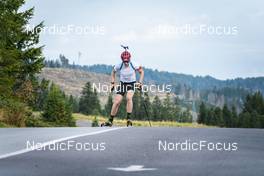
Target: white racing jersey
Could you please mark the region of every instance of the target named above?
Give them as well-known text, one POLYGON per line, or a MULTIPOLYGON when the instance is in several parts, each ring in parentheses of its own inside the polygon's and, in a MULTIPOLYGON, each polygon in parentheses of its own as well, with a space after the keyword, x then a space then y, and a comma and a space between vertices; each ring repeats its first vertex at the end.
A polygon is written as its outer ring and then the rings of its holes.
POLYGON ((119 63, 115 65, 114 65, 113 69, 117 72, 119 72, 120 76, 120 81, 125 83, 136 82, 136 70, 138 70, 142 67, 141 66, 133 62, 129 62, 129 66, 127 68, 123 62, 120 63, 119 63))

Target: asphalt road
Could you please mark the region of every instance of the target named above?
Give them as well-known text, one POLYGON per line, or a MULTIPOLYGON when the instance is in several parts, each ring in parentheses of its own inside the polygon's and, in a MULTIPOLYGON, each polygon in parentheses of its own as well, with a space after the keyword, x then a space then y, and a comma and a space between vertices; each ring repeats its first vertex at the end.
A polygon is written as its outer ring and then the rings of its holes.
POLYGON ((25 175, 26 176, 36 175, 51 176, 55 175, 72 176, 90 176, 105 175, 110 176, 115 175, 164 175, 168 176, 173 175, 233 175, 248 175, 252 176, 257 175, 261 176, 264 172, 264 130, 256 129, 231 129, 209 128, 198 129, 190 128, 114 128, 110 131, 107 131, 112 128, 74 128, 73 130, 69 128, 51 129, 53 130, 48 129, 0 129, 1 149, 0 158, 6 153, 13 153, 14 155, 0 159, 0 175, 7 176, 25 175), (60 150, 51 150, 48 144, 40 150, 26 151, 16 155, 14 150, 19 150, 25 148, 25 140, 38 138, 38 141, 47 141, 56 139, 60 139, 57 144, 65 144, 71 140, 72 144, 78 144, 79 146, 66 151, 60 150), (199 150, 184 150, 184 142, 188 145, 201 142, 207 146, 199 150), (231 144, 231 151, 221 150, 223 151, 212 150, 212 146, 215 146, 219 144, 218 150, 225 145, 226 149, 230 149, 228 144, 231 144), (86 144, 88 150, 79 150, 82 145, 86 144), (36 134, 35 137, 26 137, 36 134), (177 145, 176 151, 176 143, 182 143, 177 145), (41 138, 44 135, 45 140, 41 138), (167 147, 164 146, 167 141, 167 147))
POLYGON ((76 122, 76 126, 79 127, 91 127, 92 126, 92 122, 87 120, 77 120, 76 122))

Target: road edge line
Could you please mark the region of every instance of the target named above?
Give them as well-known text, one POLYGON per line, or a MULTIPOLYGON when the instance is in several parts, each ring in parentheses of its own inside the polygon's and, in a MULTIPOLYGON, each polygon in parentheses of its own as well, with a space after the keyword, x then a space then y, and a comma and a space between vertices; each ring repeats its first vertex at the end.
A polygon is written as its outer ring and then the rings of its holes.
POLYGON ((123 129, 123 127, 118 127, 120 128, 112 128, 98 131, 87 133, 76 135, 65 137, 57 139, 42 143, 42 145, 36 145, 32 147, 30 148, 32 149, 24 149, 13 152, 8 153, 1 155, 0 156, 0 160, 6 158, 7 158, 18 155, 26 153, 42 148, 51 144, 52 144, 64 141, 71 139, 87 136, 89 136, 103 133, 116 130, 123 129))

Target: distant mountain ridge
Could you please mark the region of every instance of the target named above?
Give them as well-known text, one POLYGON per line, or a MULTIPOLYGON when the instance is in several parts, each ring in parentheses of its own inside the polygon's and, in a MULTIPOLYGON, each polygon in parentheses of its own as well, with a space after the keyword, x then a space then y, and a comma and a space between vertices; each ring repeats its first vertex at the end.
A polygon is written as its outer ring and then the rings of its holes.
MULTIPOLYGON (((220 80, 210 76, 195 76, 187 74, 183 74, 174 72, 162 71, 158 71, 157 69, 145 68, 144 67, 145 75, 144 81, 148 83, 161 84, 171 84, 175 86, 184 85, 193 89, 194 90, 216 89, 220 89, 228 87, 231 88, 241 88, 250 91, 261 91, 264 95, 264 77, 240 78, 230 79, 224 80, 220 80)), ((45 61, 46 67, 56 68, 60 67, 76 69, 90 72, 99 73, 110 75, 112 70, 113 66, 104 64, 82 65, 69 64, 69 60, 63 55, 58 56, 60 59, 55 60, 51 60, 45 61)))
MULTIPOLYGON (((145 74, 145 81, 149 83, 164 84, 170 84, 175 85, 180 84, 184 84, 196 90, 220 88, 230 87, 231 88, 242 88, 251 91, 260 91, 264 94, 264 75, 263 77, 241 78, 222 80, 217 79, 210 76, 196 76, 185 74, 174 73, 172 72, 160 71, 147 68, 144 68, 145 74)), ((112 66, 103 64, 94 64, 96 65, 84 66, 74 66, 77 68, 86 71, 93 72, 97 73, 110 74, 112 70, 112 66)))
MULTIPOLYGON (((210 76, 195 76, 186 74, 182 74, 155 70, 147 68, 144 68, 145 74, 144 80, 145 84, 151 84, 149 83, 160 85, 164 84, 168 84, 172 85, 172 93, 176 94, 181 104, 187 104, 184 102, 193 102, 197 105, 202 101, 203 101, 210 105, 222 107, 225 103, 230 107, 234 104, 239 112, 242 109, 243 103, 247 95, 259 91, 264 95, 264 77, 246 78, 245 79, 241 78, 232 79, 224 80, 219 80, 210 76)), ((80 70, 84 71, 88 73, 94 73, 106 75, 110 75, 112 70, 112 66, 104 64, 87 65, 81 66, 82 65, 69 64, 68 59, 63 56, 60 56, 60 60, 52 61, 45 61, 46 67, 55 68, 68 68, 81 71, 80 70)))
MULTIPOLYGON (((89 82, 92 84, 95 84, 99 88, 99 84, 104 85, 110 86, 110 79, 111 81, 110 75, 99 73, 90 72, 77 69, 61 68, 50 68, 44 67, 38 77, 40 80, 44 79, 49 80, 57 85, 68 95, 72 95, 75 97, 80 97, 81 95, 82 90, 86 83, 89 82)), ((102 92, 98 91, 98 95, 103 106, 106 102, 109 94, 109 92, 102 92)), ((162 98, 166 96, 166 94, 159 93, 158 96, 162 98)), ((153 95, 151 94, 151 95, 153 99, 153 95)))

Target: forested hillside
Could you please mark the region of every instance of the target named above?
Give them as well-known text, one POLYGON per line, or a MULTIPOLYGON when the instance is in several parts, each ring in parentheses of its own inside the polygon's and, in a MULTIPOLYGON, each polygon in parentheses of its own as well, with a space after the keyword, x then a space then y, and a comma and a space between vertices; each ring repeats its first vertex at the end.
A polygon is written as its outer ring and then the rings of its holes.
MULTIPOLYGON (((160 71, 148 68, 144 68, 145 72, 145 81, 147 82, 159 84, 170 84, 175 85, 182 84, 188 86, 194 90, 215 89, 220 89, 228 87, 231 88, 242 88, 246 90, 252 91, 260 91, 264 94, 264 77, 246 78, 245 79, 241 78, 232 79, 224 80, 219 80, 210 76, 196 76, 185 74, 178 74, 176 69, 174 73, 170 72, 160 71)), ((63 67, 83 70, 85 71, 99 73, 110 74, 113 66, 109 65, 102 64, 88 65, 81 66, 81 65, 70 64, 68 59, 65 56, 61 55, 58 57, 61 59, 46 61, 45 62, 46 67, 63 67)))
MULTIPOLYGON (((178 96, 178 100, 182 104, 186 104, 186 101, 192 101, 196 102, 196 109, 200 101, 203 101, 210 105, 222 107, 226 104, 230 107, 235 106, 238 112, 242 110, 243 102, 248 94, 258 91, 260 91, 263 95, 264 91, 264 77, 250 78, 243 79, 241 78, 226 80, 219 80, 209 76, 201 77, 203 76, 193 76, 191 75, 174 73, 155 70, 148 68, 144 68, 145 72, 145 84, 158 84, 156 85, 168 84, 172 85, 172 92, 178 96)), ((44 62, 46 67, 56 68, 60 67, 64 68, 68 68, 90 72, 110 75, 112 68, 113 67, 109 65, 99 64, 87 66, 88 65, 80 66, 82 65, 71 64, 68 58, 63 55, 59 55, 59 59, 53 60, 48 60, 44 62)), ((189 107, 193 109, 195 108, 189 107)))

